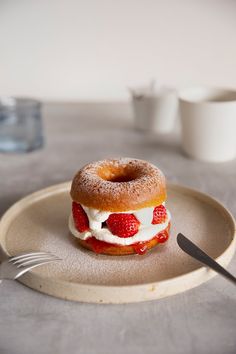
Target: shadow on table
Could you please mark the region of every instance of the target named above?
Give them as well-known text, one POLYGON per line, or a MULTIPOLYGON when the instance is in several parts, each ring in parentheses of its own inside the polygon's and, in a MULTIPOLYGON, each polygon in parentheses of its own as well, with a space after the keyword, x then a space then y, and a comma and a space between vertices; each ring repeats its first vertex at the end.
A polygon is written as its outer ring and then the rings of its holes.
POLYGON ((166 155, 173 155, 171 156, 179 155, 183 157, 185 157, 184 153, 183 153, 180 141, 177 136, 169 135, 165 135, 167 136, 154 136, 148 137, 148 136, 140 142, 140 146, 144 149, 150 149, 152 152, 156 150, 157 151, 162 153, 166 155))

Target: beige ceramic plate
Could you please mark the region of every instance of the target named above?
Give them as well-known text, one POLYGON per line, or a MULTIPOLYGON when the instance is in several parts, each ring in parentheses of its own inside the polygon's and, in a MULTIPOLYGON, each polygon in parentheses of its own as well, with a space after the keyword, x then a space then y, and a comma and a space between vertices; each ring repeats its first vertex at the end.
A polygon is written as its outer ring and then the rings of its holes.
POLYGON ((70 183, 64 183, 37 192, 23 199, 9 209, 0 222, 0 243, 3 251, 8 255, 31 251, 50 251, 64 260, 37 268, 20 278, 21 282, 34 289, 60 298, 79 301, 111 303, 121 303, 142 301, 155 299, 178 293, 194 287, 206 281, 216 274, 205 268, 185 254, 177 247, 176 236, 178 232, 184 233, 224 266, 228 264, 232 257, 235 249, 235 222, 229 212, 219 203, 206 195, 184 187, 169 185, 168 190, 168 206, 172 215, 172 226, 170 239, 166 244, 158 246, 149 253, 143 256, 123 256, 119 257, 98 255, 78 247, 76 241, 68 232, 67 224, 71 202, 69 194, 70 183))

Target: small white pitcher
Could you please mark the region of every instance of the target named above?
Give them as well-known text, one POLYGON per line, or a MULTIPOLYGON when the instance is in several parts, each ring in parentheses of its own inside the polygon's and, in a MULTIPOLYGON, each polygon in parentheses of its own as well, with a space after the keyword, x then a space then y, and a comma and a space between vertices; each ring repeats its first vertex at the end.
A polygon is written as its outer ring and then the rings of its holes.
POLYGON ((171 132, 174 126, 177 115, 178 107, 178 100, 176 90, 171 88, 163 88, 155 92, 152 84, 149 88, 141 87, 143 88, 130 89, 132 97, 132 101, 135 127, 140 130, 149 131, 162 134, 171 132))

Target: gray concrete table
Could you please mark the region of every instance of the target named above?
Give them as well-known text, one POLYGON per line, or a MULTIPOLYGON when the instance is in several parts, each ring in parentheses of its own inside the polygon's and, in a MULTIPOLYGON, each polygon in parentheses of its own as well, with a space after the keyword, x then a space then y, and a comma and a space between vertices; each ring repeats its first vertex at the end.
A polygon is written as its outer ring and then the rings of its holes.
MULTIPOLYGON (((38 293, 16 282, 4 281, 0 286, 0 354, 44 354, 79 353, 87 354, 150 353, 182 353, 193 354, 206 353, 220 354, 236 353, 236 289, 228 282, 218 276, 212 280, 186 293, 156 301, 137 304, 119 305, 101 305, 67 302, 38 293)), ((217 198, 222 202, 236 215, 236 161, 220 164, 211 164, 193 161, 182 155, 179 146, 179 140, 176 134, 164 138, 148 137, 132 129, 129 106, 125 104, 95 104, 46 104, 44 111, 44 118, 46 138, 46 145, 43 150, 21 155, 0 155, 0 212, 2 213, 15 201, 31 192, 50 185, 71 179, 76 169, 89 161, 111 156, 128 156, 146 159, 158 165, 165 173, 169 181, 175 182, 196 188, 217 198)), ((228 268, 236 273, 236 257, 228 268)))

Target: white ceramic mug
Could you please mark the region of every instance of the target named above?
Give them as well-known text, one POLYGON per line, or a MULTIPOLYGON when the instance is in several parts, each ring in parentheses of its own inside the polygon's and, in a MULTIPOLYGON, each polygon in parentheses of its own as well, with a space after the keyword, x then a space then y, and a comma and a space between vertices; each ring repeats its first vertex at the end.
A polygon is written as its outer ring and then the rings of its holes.
POLYGON ((230 90, 212 88, 197 87, 180 90, 179 94, 180 108, 180 112, 182 127, 182 146, 184 151, 190 156, 197 159, 206 161, 219 162, 230 160, 236 157, 236 91, 230 90))

